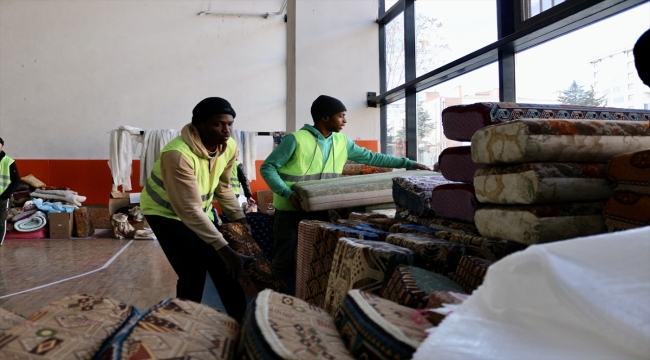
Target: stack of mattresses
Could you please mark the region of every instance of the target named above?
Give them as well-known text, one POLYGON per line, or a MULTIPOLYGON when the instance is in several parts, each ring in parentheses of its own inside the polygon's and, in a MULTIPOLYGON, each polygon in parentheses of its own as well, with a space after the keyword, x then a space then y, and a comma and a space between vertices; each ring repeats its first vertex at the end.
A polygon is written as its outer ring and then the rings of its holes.
POLYGON ((336 325, 347 348, 356 359, 383 359, 387 360, 400 359, 409 359, 426 336, 425 330, 433 325, 423 318, 419 321, 414 320, 414 314, 415 310, 358 290, 352 290, 346 295, 341 308, 335 318, 336 325))
POLYGON ((114 359, 127 359, 131 360, 142 359, 217 359, 223 360, 234 359, 235 347, 239 337, 239 325, 237 321, 213 308, 190 301, 177 299, 168 299, 140 314, 135 321, 123 328, 106 349, 102 351, 100 358, 105 360, 114 359))
POLYGON ((414 215, 408 210, 398 206, 397 209, 397 218, 409 221, 410 222, 429 227, 433 229, 470 235, 479 235, 479 232, 473 222, 459 220, 455 219, 455 220, 439 217, 422 217, 414 215))
POLYGON ((445 231, 437 231, 433 236, 437 238, 465 245, 466 249, 466 255, 474 256, 491 261, 496 261, 512 253, 525 249, 526 245, 516 242, 500 239, 469 235, 445 231))
POLYGON ((348 219, 351 220, 363 221, 367 221, 372 218, 388 218, 385 214, 368 212, 353 212, 349 214, 348 219))
POLYGON ((337 330, 333 319, 328 313, 297 298, 267 290, 261 292, 250 304, 242 326, 242 331, 237 353, 235 359, 253 359, 257 360, 274 359, 354 359, 347 349, 337 330))
MULTIPOLYGON (((353 176, 341 178, 327 179, 315 181, 304 181, 294 184, 291 189, 301 196, 301 207, 308 211, 326 210, 362 206, 366 206, 389 203, 393 202, 392 191, 392 180, 396 175, 392 173, 387 173, 373 174, 361 176, 353 176)), ((430 176, 436 174, 429 171, 410 171, 408 176, 430 176)))
POLYGON ((462 287, 466 292, 471 293, 481 285, 489 267, 492 263, 492 261, 473 256, 463 256, 460 261, 453 277, 454 281, 462 286, 462 287))
POLYGON ((245 269, 248 279, 238 278, 237 280, 248 297, 252 298, 256 296, 258 292, 268 288, 284 293, 290 293, 285 283, 281 279, 273 270, 270 261, 249 233, 244 225, 240 223, 227 223, 222 226, 220 230, 231 248, 235 251, 244 255, 253 256, 256 260, 245 265, 245 269))
POLYGON ((607 171, 607 179, 616 192, 608 200, 603 210, 606 225, 610 231, 622 230, 646 226, 650 225, 650 149, 615 156, 610 162, 607 171))
POLYGON ((403 209, 408 210, 410 214, 420 217, 434 217, 435 213, 432 204, 432 191, 436 188, 443 185, 453 183, 450 181, 446 180, 440 175, 434 175, 425 177, 419 176, 408 176, 406 175, 393 178, 392 196, 395 203, 403 209))
POLYGON ((605 200, 611 193, 605 178, 604 163, 614 156, 633 150, 650 148, 650 128, 647 121, 605 121, 537 119, 532 120, 516 120, 506 123, 487 127, 476 132, 472 138, 472 157, 474 162, 484 164, 489 167, 477 170, 475 176, 475 188, 481 202, 494 204, 476 211, 475 221, 479 232, 486 237, 501 238, 528 244, 559 240, 601 233, 606 230, 602 215, 605 200))
POLYGON ((349 160, 347 160, 344 166, 342 174, 343 176, 347 176, 364 175, 391 172, 393 171, 393 168, 380 167, 362 164, 349 160))
POLYGON ((363 240, 351 238, 340 238, 337 245, 328 281, 324 308, 332 315, 336 314, 348 290, 359 289, 378 294, 389 279, 397 266, 402 264, 413 265, 415 255, 412 250, 395 245, 383 242, 363 240))
POLYGON ((415 255, 415 265, 445 276, 452 276, 462 256, 464 256, 466 251, 466 246, 462 244, 443 240, 427 234, 415 233, 394 233, 386 238, 386 242, 398 246, 412 250, 415 255))
POLYGON ((0 334, 0 359, 32 359, 36 358, 51 359, 73 359, 84 358, 89 359, 99 352, 106 341, 116 334, 119 329, 137 315, 135 308, 114 300, 81 294, 65 297, 42 308, 24 321, 5 315, 1 319, 8 319, 16 324, 0 334))
POLYGON ((418 224, 395 224, 388 230, 392 233, 418 233, 429 234, 433 235, 440 230, 430 228, 430 227, 418 224))
POLYGON ((376 234, 316 220, 305 220, 300 223, 298 230, 296 281, 296 296, 314 306, 323 307, 330 271, 335 250, 339 239, 343 237, 371 240, 380 240, 376 234))
POLYGON ((361 223, 354 226, 355 229, 359 230, 373 233, 377 235, 381 241, 385 241, 386 237, 392 233, 389 232, 377 227, 375 227, 369 224, 365 224, 361 223))
POLYGON ((386 299, 405 306, 416 309, 426 308, 431 294, 437 291, 449 291, 461 293, 465 293, 465 290, 459 284, 445 276, 413 266, 399 265, 382 291, 381 296, 386 299))

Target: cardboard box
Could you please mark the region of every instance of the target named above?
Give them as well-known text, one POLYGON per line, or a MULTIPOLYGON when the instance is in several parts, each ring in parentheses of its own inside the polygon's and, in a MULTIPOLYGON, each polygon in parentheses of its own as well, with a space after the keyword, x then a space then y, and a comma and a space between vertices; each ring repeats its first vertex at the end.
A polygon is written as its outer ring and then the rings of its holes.
POLYGON ((74 221, 73 213, 49 213, 50 238, 57 238, 61 239, 63 238, 67 239, 72 238, 73 226, 73 219, 74 221))
POLYGON ((128 193, 112 192, 109 201, 108 207, 109 213, 109 217, 113 215, 117 210, 123 207, 139 205, 139 202, 133 203, 131 199, 139 199, 139 195, 137 198, 133 195, 138 195, 141 193, 128 193))
POLYGON ((258 211, 259 211, 266 214, 268 209, 268 205, 273 202, 273 192, 270 190, 264 190, 262 191, 257 191, 257 197, 258 211))

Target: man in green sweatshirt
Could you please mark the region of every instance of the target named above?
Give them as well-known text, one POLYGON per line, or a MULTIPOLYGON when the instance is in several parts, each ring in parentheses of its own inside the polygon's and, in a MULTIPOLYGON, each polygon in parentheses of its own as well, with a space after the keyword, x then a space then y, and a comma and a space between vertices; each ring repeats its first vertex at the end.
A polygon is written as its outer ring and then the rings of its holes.
POLYGON ((267 158, 260 168, 261 175, 274 194, 273 204, 275 208, 274 231, 275 240, 272 263, 273 268, 285 281, 293 293, 295 289, 295 269, 296 265, 294 257, 297 246, 298 226, 301 220, 316 220, 329 221, 328 211, 305 212, 300 205, 300 196, 291 190, 291 186, 299 181, 316 180, 340 177, 347 159, 360 163, 375 166, 397 168, 411 168, 425 170, 431 170, 426 166, 405 158, 398 158, 370 151, 357 145, 350 139, 340 132, 347 122, 345 116, 347 110, 341 101, 329 96, 321 95, 312 103, 311 114, 315 125, 305 124, 302 129, 285 137, 280 144, 267 158))

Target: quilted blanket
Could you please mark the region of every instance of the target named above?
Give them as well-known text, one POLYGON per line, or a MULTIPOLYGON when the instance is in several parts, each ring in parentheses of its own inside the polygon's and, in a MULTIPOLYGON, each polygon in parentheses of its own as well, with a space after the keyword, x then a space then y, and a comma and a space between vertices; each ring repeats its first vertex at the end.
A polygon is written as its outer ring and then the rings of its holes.
POLYGON ((497 102, 495 103, 481 103, 451 106, 442 111, 442 118, 443 132, 448 139, 459 141, 468 141, 475 132, 487 126, 519 119, 572 119, 650 121, 650 111, 646 110, 567 105, 519 104, 515 103, 497 102))
POLYGON ((461 293, 466 291, 457 283, 445 276, 413 266, 400 265, 393 274, 387 285, 382 291, 381 296, 386 299, 405 306, 416 309, 426 308, 429 297, 434 291, 453 291, 461 293))
POLYGON ((474 213, 480 206, 475 194, 473 185, 457 183, 438 186, 432 191, 431 198, 431 206, 436 214, 438 216, 456 220, 466 221, 470 223, 474 221, 474 213))
POLYGON ((604 201, 612 195, 613 191, 605 178, 605 164, 573 163, 527 163, 514 166, 493 166, 484 168, 477 171, 474 180, 474 187, 478 201, 483 203, 506 204, 541 204, 588 201, 604 201))
POLYGON ((605 163, 615 156, 632 151, 642 150, 650 148, 650 123, 646 121, 600 121, 541 119, 539 120, 519 120, 497 125, 493 125, 476 132, 472 138, 472 160, 477 163, 488 164, 542 162, 578 162, 605 163))
POLYGON ((392 195, 396 204, 403 208, 408 209, 413 215, 428 217, 434 216, 435 214, 431 206, 431 191, 437 187, 451 182, 439 175, 435 175, 425 177, 419 176, 415 177, 403 176, 393 178, 392 195))
MULTIPOLYGON (((334 209, 359 206, 366 206, 393 202, 392 191, 392 179, 401 174, 392 172, 388 173, 373 174, 362 176, 351 176, 349 177, 300 182, 293 185, 292 189, 302 198, 301 207, 308 211, 313 211, 334 209)), ((403 173, 413 177, 420 176, 429 176, 437 174, 435 172, 417 170, 419 171, 410 171, 403 173)))
POLYGON ((650 195, 650 149, 640 151, 622 154, 613 158, 608 165, 607 172, 607 179, 617 191, 630 191, 641 194, 650 195))
POLYGON ((414 254, 411 250, 384 242, 372 241, 349 238, 340 238, 336 248, 328 283, 324 308, 328 313, 335 315, 339 309, 347 292, 353 289, 359 289, 378 294, 389 279, 396 267, 401 264, 413 265, 414 259, 414 254))
POLYGON ((325 360, 338 359, 344 360, 353 359, 337 331, 334 321, 331 316, 321 309, 294 297, 274 292, 269 289, 261 292, 250 304, 244 321, 242 325, 242 334, 235 359, 252 360, 281 359, 321 359, 325 360))
POLYGON ((373 233, 315 220, 305 220, 300 223, 298 230, 297 260, 296 273, 296 296, 314 306, 323 307, 331 267, 338 240, 342 237, 355 238, 371 240, 379 240, 379 236, 373 233))
POLYGON ((358 290, 352 290, 346 295, 342 307, 335 320, 338 329, 348 349, 356 359, 379 359, 383 360, 404 359, 410 359, 415 350, 426 337, 425 330, 433 325, 427 321, 416 322, 413 317, 414 310, 409 308, 358 290))
POLYGON ((486 165, 477 164, 472 161, 471 150, 471 146, 460 146, 458 147, 451 147, 447 148, 440 153, 438 162, 439 162, 440 171, 444 178, 451 181, 470 183, 473 181, 474 173, 479 169, 484 167, 486 165))
POLYGON ((466 252, 465 245, 459 243, 455 243, 440 239, 429 235, 413 233, 396 233, 387 237, 386 242, 392 244, 412 250, 415 254, 415 265, 424 269, 446 276, 452 276, 461 258, 466 252))
POLYGON ((483 236, 491 238, 499 238, 527 244, 541 243, 603 233, 607 231, 602 214, 604 203, 569 203, 567 204, 541 205, 535 206, 490 206, 478 210, 475 217, 476 225, 479 231, 483 236))
POLYGON ((650 196, 631 192, 616 192, 607 202, 603 210, 603 215, 605 218, 605 224, 612 230, 622 230, 646 226, 650 225, 650 196))

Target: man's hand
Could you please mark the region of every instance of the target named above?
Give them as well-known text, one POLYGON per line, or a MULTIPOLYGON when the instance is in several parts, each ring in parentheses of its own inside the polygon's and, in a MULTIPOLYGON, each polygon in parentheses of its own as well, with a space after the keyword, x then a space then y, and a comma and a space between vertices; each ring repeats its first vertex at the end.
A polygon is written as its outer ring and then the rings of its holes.
POLYGON ((301 198, 296 192, 292 193, 289 199, 289 200, 294 207, 295 208, 299 211, 306 211, 304 210, 303 210, 300 203, 302 199, 301 198))
POLYGON ((412 168, 420 170, 426 170, 431 171, 431 168, 423 164, 419 163, 415 163, 412 167, 412 168))
POLYGON ((216 251, 224 262, 226 268, 229 274, 235 279, 242 278, 246 281, 250 281, 245 271, 245 268, 249 263, 257 261, 257 259, 251 256, 240 254, 234 251, 231 247, 227 245, 216 251))
POLYGON ((248 203, 251 204, 256 204, 256 202, 252 197, 248 197, 247 200, 248 203))
POLYGON ((236 221, 244 225, 249 235, 252 235, 252 230, 249 224, 248 223, 246 218, 245 217, 237 220, 236 221))

